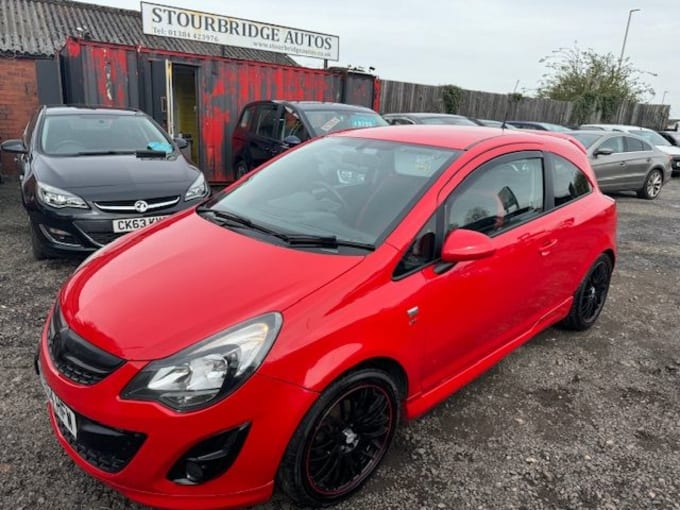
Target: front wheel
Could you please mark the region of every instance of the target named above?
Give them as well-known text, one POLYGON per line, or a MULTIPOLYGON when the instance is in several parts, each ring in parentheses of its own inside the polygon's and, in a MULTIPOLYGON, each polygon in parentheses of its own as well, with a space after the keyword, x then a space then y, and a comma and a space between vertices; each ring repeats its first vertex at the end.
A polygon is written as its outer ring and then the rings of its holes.
POLYGON ((397 388, 389 375, 379 370, 363 369, 350 374, 333 383, 322 394, 299 425, 286 451, 277 476, 278 483, 291 499, 301 506, 324 506, 341 500, 358 490, 377 468, 391 444, 400 415, 400 405, 397 388))
POLYGON ((608 292, 613 267, 612 262, 609 256, 602 254, 591 267, 576 293, 574 299, 569 315, 560 324, 563 328, 581 331, 589 329, 597 320, 604 306, 608 292))
POLYGON ((663 173, 658 169, 653 169, 646 177, 643 188, 637 192, 639 198, 650 200, 656 199, 660 193, 663 185, 663 173))

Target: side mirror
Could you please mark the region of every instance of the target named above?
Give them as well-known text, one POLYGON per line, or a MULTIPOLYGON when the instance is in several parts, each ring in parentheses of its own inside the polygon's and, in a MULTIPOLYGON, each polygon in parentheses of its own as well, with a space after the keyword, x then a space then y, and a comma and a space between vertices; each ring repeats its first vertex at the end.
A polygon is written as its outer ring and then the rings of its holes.
POLYGON ((481 233, 475 231, 464 229, 455 229, 447 237, 443 245, 441 257, 442 261, 450 263, 480 259, 488 257, 495 253, 495 248, 491 239, 487 236, 481 233))
POLYGON ((173 139, 175 143, 180 150, 188 147, 188 142, 185 138, 181 137, 177 137, 173 139))
POLYGON ((596 157, 600 155, 609 156, 613 154, 614 150, 610 148, 599 148, 594 152, 594 156, 596 157))
POLYGON ((302 142, 300 138, 294 135, 290 135, 286 137, 285 137, 283 141, 284 144, 288 146, 288 148, 293 147, 300 144, 302 142))
POLYGON ((0 145, 1 150, 9 153, 22 154, 26 154, 28 151, 21 140, 17 139, 12 139, 4 142, 0 145))

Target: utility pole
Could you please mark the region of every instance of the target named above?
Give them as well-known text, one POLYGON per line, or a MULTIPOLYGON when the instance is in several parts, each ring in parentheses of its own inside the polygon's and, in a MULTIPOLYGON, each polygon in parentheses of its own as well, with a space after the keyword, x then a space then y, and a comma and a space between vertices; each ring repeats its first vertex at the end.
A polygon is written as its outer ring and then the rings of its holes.
POLYGON ((619 69, 621 68, 625 50, 631 19, 633 12, 638 12, 642 9, 632 9, 629 10, 627 23, 624 37, 622 47, 618 64, 619 69))

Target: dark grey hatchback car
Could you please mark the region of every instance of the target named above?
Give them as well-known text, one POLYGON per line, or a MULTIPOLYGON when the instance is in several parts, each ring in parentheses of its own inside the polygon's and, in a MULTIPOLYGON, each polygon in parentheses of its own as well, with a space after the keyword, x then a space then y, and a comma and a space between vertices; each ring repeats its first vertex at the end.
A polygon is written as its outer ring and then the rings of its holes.
POLYGON ((134 110, 93 107, 56 106, 39 108, 27 126, 22 139, 2 142, 2 150, 17 154, 20 172, 22 202, 29 215, 33 253, 36 259, 92 252, 125 234, 161 220, 169 215, 193 205, 209 194, 209 187, 201 171, 189 163, 178 150, 187 142, 171 139, 163 129, 144 113, 134 110))
POLYGON ((286 150, 311 138, 322 136, 341 130, 389 125, 386 121, 374 111, 365 107, 340 103, 309 101, 289 101, 265 100, 247 104, 244 108, 232 136, 232 166, 234 170, 234 177, 238 179, 254 168, 286 150))

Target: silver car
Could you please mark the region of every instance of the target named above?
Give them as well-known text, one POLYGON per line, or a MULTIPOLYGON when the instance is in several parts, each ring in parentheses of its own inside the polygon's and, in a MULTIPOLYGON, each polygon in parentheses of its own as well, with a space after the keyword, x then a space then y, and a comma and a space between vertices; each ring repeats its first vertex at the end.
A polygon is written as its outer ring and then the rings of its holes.
POLYGON ((569 133, 585 146, 592 167, 595 173, 600 187, 604 192, 633 191, 637 192, 638 197, 651 200, 657 198, 663 186, 671 177, 671 160, 669 155, 662 152, 640 137, 622 132, 600 131, 576 131, 569 133))

